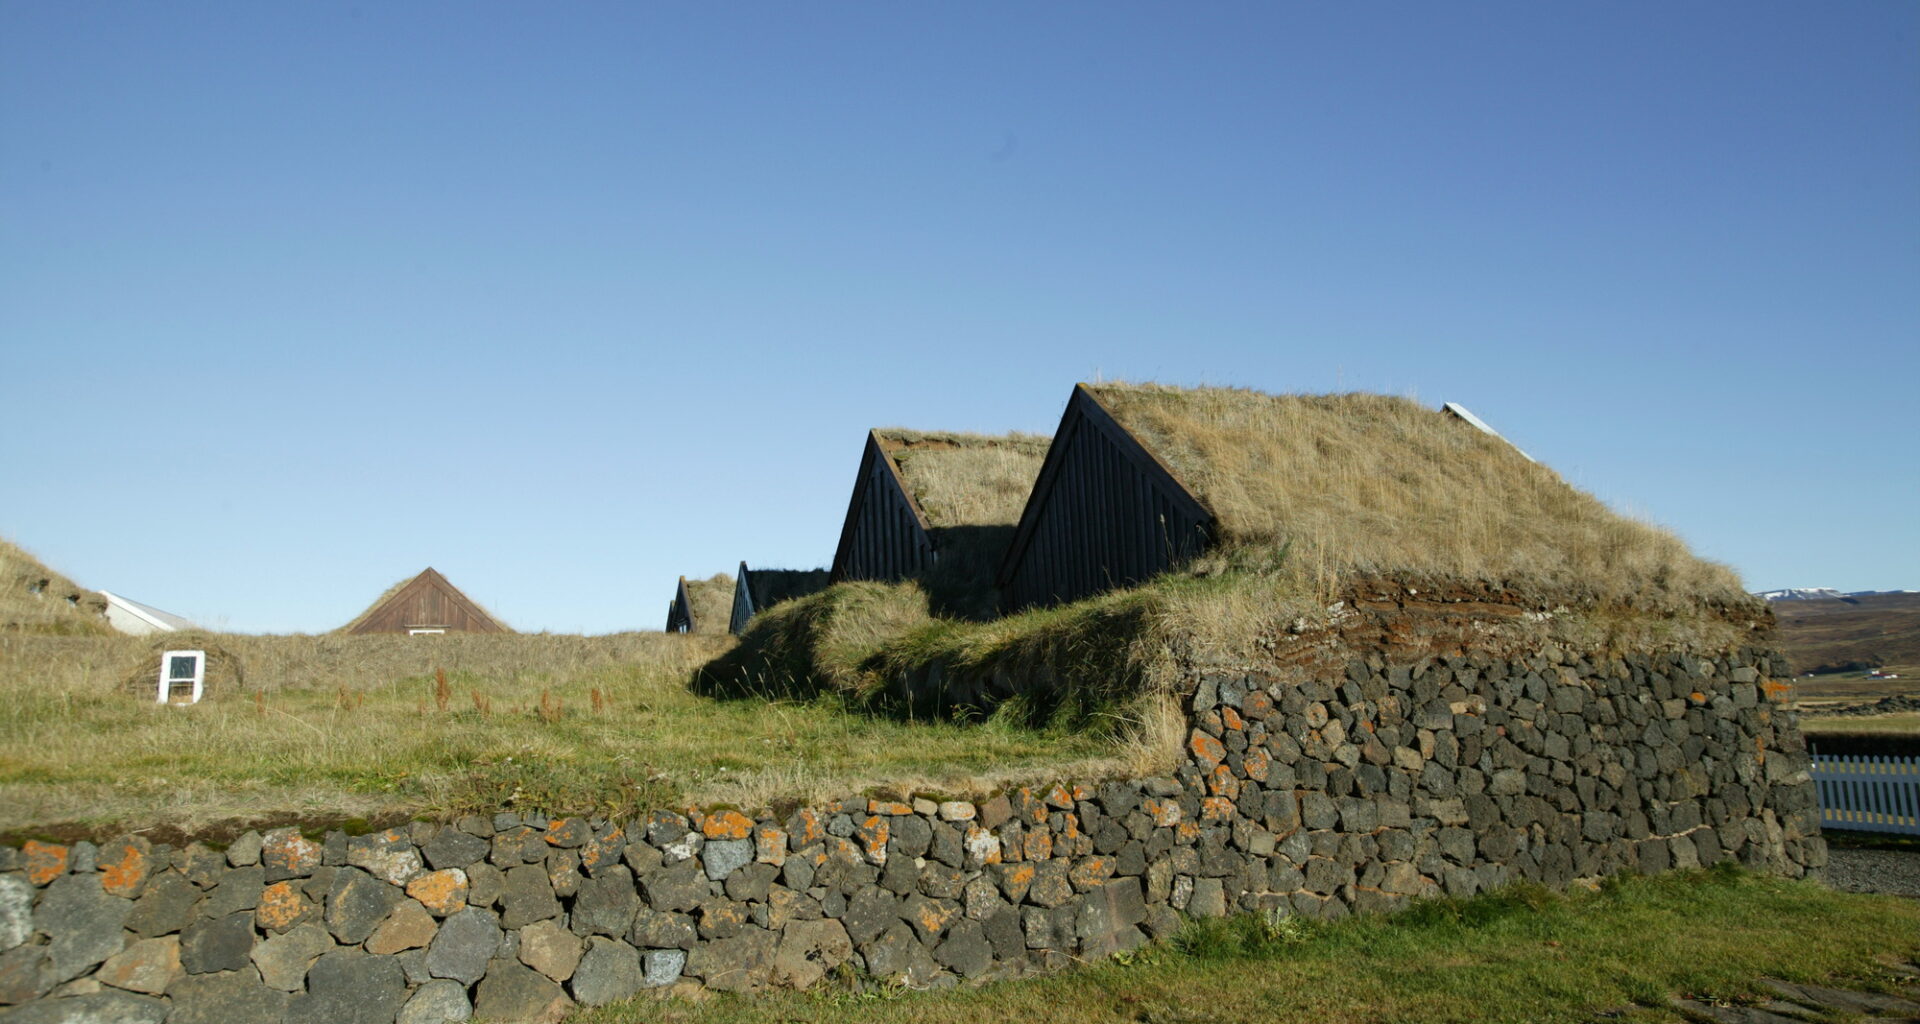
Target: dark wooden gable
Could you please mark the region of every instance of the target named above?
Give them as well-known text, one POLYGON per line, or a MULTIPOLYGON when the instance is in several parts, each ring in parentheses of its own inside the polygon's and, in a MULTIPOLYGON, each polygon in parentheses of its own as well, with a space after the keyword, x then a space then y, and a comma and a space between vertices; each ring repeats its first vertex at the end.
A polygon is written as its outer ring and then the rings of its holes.
POLYGON ((665 630, 669 632, 692 632, 694 627, 690 598, 688 593, 686 576, 679 577, 674 598, 670 603, 665 630))
POLYGON ((736 635, 741 634, 756 610, 751 593, 751 575, 745 562, 741 561, 737 570, 733 601, 729 622, 729 632, 736 635))
POLYGON ((1135 585, 1202 552, 1212 540, 1214 517, 1163 463, 1105 409, 1084 385, 1076 385, 997 577, 1008 610, 1073 601, 1110 589, 1135 585))
POLYGON ((348 634, 393 633, 404 634, 414 630, 443 630, 447 632, 512 632, 450 583, 445 577, 430 567, 386 596, 345 629, 348 634))
POLYGON ((870 430, 831 571, 831 580, 900 580, 927 569, 933 563, 933 546, 924 514, 917 505, 878 432, 870 430))

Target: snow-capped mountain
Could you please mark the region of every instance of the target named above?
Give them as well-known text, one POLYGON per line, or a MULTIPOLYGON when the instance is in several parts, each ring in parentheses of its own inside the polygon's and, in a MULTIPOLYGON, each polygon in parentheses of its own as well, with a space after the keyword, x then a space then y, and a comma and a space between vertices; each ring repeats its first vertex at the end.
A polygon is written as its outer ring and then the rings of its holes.
POLYGON ((1788 588, 1784 589, 1760 592, 1756 595, 1770 602, 1797 600, 1824 600, 1894 594, 1915 593, 1911 590, 1902 590, 1841 592, 1831 588, 1788 588))

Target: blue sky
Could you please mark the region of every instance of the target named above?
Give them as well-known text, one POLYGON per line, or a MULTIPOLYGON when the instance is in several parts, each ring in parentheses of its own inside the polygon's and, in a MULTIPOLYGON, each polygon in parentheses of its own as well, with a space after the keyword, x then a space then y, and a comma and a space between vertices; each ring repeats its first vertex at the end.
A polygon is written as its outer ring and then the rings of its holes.
POLYGON ((567 632, 659 628, 675 575, 829 561, 866 427, 1052 430, 1074 381, 1099 377, 1242 385, 1273 391, 1375 390, 1466 404, 1534 455, 1618 507, 1669 526, 1759 587, 1920 588, 1920 458, 1911 406, 1920 369, 1920 4, 1479 4, 54 4, 0 0, 0 503, 0 532, 78 580, 236 631, 319 631, 344 623, 393 582, 431 564, 519 629, 567 632))

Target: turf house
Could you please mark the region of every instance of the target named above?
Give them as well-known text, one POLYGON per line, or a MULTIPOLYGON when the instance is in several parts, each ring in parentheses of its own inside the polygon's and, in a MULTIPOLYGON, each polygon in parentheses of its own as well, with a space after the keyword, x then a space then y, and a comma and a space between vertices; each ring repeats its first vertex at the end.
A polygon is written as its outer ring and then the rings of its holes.
POLYGON ((886 428, 869 432, 831 571, 833 582, 858 580, 895 581, 920 578, 939 609, 967 617, 992 614, 995 601, 976 584, 988 578, 1010 537, 1047 451, 1047 438, 1021 434, 990 436, 886 428))

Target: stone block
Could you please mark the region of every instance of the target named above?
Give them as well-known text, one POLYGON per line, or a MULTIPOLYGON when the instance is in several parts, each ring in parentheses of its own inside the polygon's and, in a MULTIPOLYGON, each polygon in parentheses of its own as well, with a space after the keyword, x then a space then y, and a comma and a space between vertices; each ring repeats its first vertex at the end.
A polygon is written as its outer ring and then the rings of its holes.
POLYGON ((640 954, 634 948, 619 940, 596 935, 590 941, 590 947, 581 959, 568 987, 577 1003, 587 1006, 599 1006, 632 996, 644 986, 644 973, 640 954))
POLYGON ((271 936, 253 946, 249 956, 265 984, 280 991, 297 992, 304 990, 307 972, 315 960, 336 948, 334 941, 324 928, 315 923, 303 923, 280 935, 271 936))
POLYGON ((55 985, 75 978, 121 950, 123 929, 133 907, 132 902, 103 892, 99 875, 62 875, 47 885, 33 914, 34 928, 49 936, 47 967, 55 985))

